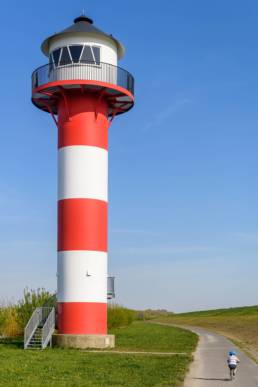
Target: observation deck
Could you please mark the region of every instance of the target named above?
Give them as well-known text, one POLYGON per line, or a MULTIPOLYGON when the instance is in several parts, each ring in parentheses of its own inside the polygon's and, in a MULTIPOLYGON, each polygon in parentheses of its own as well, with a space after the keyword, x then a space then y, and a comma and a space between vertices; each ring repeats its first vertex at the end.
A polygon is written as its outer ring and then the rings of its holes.
POLYGON ((57 67, 54 62, 47 64, 36 69, 32 74, 32 100, 33 104, 42 110, 57 115, 58 103, 61 94, 69 90, 79 89, 83 93, 96 93, 100 98, 104 98, 108 102, 109 110, 109 116, 125 113, 133 107, 134 103, 134 78, 129 72, 119 67, 104 62, 92 63, 79 61, 81 63, 63 63, 61 61, 57 67))

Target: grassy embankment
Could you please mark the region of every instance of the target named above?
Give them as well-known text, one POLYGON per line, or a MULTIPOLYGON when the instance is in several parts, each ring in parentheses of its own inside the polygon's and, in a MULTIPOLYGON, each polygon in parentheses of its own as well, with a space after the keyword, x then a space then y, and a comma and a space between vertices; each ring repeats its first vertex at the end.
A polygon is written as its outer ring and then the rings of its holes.
POLYGON ((153 386, 167 385, 172 386, 180 386, 191 360, 191 354, 197 343, 197 336, 184 330, 141 322, 135 322, 131 325, 123 328, 117 328, 110 331, 116 335, 116 353, 94 353, 87 351, 67 349, 49 349, 42 351, 29 350, 25 351, 22 348, 22 341, 15 339, 0 342, 0 386, 41 386, 45 384, 52 386, 153 386), (133 354, 117 353, 118 350, 122 351, 186 352, 186 355, 171 355, 133 354))
POLYGON ((236 344, 249 353, 258 362, 258 306, 250 306, 248 307, 244 307, 234 308, 203 311, 179 314, 172 314, 169 316, 159 318, 159 321, 177 324, 182 324, 203 327, 224 335, 233 340, 236 344))

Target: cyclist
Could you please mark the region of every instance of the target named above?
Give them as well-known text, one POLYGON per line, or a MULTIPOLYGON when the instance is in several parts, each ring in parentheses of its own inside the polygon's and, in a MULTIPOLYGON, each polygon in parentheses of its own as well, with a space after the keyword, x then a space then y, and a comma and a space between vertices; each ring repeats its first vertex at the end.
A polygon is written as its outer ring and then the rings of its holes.
POLYGON ((235 376, 236 371, 238 363, 240 362, 236 355, 236 352, 234 351, 230 351, 228 355, 227 361, 230 372, 230 377, 232 380, 235 376))

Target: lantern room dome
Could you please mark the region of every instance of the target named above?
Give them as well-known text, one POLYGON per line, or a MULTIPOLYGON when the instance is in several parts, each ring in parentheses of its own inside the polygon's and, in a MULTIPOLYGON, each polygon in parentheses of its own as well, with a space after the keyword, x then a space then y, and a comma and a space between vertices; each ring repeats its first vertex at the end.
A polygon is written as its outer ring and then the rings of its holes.
POLYGON ((49 56, 49 53, 51 42, 54 38, 64 37, 64 35, 74 35, 78 34, 83 35, 85 34, 85 37, 96 37, 99 39, 108 40, 115 44, 117 48, 117 53, 119 59, 123 57, 125 50, 124 46, 115 38, 110 34, 110 35, 104 32, 98 28, 93 25, 93 20, 88 17, 84 15, 80 15, 80 16, 74 19, 74 24, 70 26, 62 31, 57 33, 50 36, 44 40, 41 46, 42 52, 47 56, 49 56))

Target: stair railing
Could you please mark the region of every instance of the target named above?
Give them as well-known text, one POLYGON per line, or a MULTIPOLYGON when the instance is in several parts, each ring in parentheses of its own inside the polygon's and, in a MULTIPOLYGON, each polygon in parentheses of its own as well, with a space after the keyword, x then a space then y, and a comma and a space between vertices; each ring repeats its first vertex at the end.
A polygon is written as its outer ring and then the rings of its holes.
POLYGON ((42 308, 38 307, 34 310, 34 311, 25 328, 24 333, 24 349, 26 349, 30 341, 36 330, 42 319, 42 308))
POLYGON ((50 346, 52 346, 52 335, 55 329, 55 308, 53 307, 48 315, 48 316, 44 323, 42 330, 42 349, 46 348, 49 342, 50 342, 50 346))

